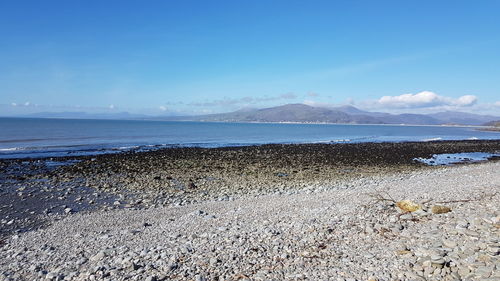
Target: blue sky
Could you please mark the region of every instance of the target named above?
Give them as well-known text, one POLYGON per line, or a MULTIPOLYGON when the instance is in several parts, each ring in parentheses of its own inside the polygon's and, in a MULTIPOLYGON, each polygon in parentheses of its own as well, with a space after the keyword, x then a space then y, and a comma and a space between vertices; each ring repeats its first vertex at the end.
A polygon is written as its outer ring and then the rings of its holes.
POLYGON ((0 2, 0 116, 42 111, 131 112, 153 114, 190 114, 231 111, 244 107, 264 107, 290 103, 303 103, 322 106, 351 104, 365 109, 396 112, 426 112, 444 110, 459 110, 500 115, 500 1, 214 1, 20 1, 0 2))

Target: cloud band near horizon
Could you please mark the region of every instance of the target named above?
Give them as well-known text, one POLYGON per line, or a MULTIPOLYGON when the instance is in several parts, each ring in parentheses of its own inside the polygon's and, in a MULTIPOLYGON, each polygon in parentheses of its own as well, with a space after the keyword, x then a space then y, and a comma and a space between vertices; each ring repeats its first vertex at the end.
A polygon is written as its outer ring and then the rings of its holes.
POLYGON ((478 97, 474 95, 465 95, 455 98, 437 94, 431 91, 422 91, 414 94, 410 93, 390 96, 383 96, 374 100, 365 100, 357 101, 349 98, 342 102, 333 100, 324 95, 313 92, 308 92, 304 94, 287 93, 274 96, 247 96, 239 98, 226 98, 214 100, 207 100, 200 102, 171 102, 147 108, 125 108, 114 104, 107 106, 85 107, 77 106, 43 105, 34 104, 29 101, 18 102, 14 101, 9 105, 0 105, 4 116, 13 116, 21 114, 34 113, 44 111, 50 112, 67 111, 110 112, 121 112, 126 111, 143 114, 158 115, 170 113, 183 114, 198 114, 228 112, 247 107, 264 108, 290 103, 303 103, 311 106, 322 107, 332 107, 346 105, 352 105, 365 110, 373 110, 391 112, 424 113, 450 110, 455 111, 464 111, 478 113, 487 113, 500 116, 500 101, 489 103, 479 103, 478 97))

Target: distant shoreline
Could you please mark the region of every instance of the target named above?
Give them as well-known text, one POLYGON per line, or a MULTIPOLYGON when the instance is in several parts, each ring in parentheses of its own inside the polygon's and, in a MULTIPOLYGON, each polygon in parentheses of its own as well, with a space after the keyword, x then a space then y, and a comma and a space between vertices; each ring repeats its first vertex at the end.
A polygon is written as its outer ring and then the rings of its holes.
POLYGON ((494 127, 488 126, 490 127, 486 127, 478 129, 479 131, 494 132, 500 132, 500 127, 494 127))
POLYGON ((162 120, 153 118, 151 119, 134 119, 136 118, 128 119, 118 119, 96 118, 76 118, 54 117, 20 117, 0 116, 0 119, 4 118, 7 119, 33 119, 56 120, 84 120, 107 121, 137 121, 150 122, 148 121, 157 122, 174 122, 185 123, 189 122, 196 123, 216 123, 239 124, 287 124, 310 125, 335 125, 372 126, 398 126, 421 127, 452 127, 475 128, 488 128, 491 126, 477 125, 447 124, 411 124, 399 123, 401 124, 393 123, 342 123, 320 122, 302 122, 286 121, 276 122, 254 121, 226 121, 192 120, 162 120))

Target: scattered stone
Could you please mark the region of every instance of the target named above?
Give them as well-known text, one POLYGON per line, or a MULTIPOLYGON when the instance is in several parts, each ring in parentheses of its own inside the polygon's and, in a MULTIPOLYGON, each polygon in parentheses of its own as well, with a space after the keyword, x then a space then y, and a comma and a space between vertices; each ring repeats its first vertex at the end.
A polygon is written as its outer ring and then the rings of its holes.
POLYGON ((408 200, 401 200, 403 201, 398 201, 396 204, 396 206, 405 212, 414 212, 421 209, 422 207, 422 206, 412 201, 408 200))
POLYGON ((106 255, 104 251, 102 251, 98 253, 91 257, 90 260, 92 262, 97 262, 104 258, 106 255))
POLYGON ((442 244, 444 247, 453 249, 453 248, 457 247, 457 243, 454 241, 449 240, 445 239, 443 239, 442 242, 442 244))
POLYGON ((442 214, 447 213, 451 211, 451 208, 450 208, 446 206, 438 205, 434 205, 433 207, 432 205, 431 212, 434 214, 442 214))

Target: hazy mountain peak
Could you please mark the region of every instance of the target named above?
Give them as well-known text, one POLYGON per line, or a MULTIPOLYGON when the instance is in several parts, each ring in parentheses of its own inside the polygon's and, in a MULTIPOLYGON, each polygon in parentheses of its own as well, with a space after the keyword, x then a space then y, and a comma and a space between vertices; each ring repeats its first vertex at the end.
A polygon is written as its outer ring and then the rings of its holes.
POLYGON ((345 106, 341 106, 334 108, 336 109, 346 113, 353 114, 364 114, 368 113, 368 112, 361 110, 351 105, 343 105, 345 106))
POLYGON ((236 112, 249 112, 258 110, 257 108, 249 107, 245 107, 241 108, 235 111, 236 112))
POLYGON ((266 109, 290 109, 288 110, 296 109, 294 110, 301 109, 310 109, 315 108, 315 107, 308 105, 300 103, 297 103, 293 104, 287 104, 279 106, 267 108, 263 108, 266 109))

